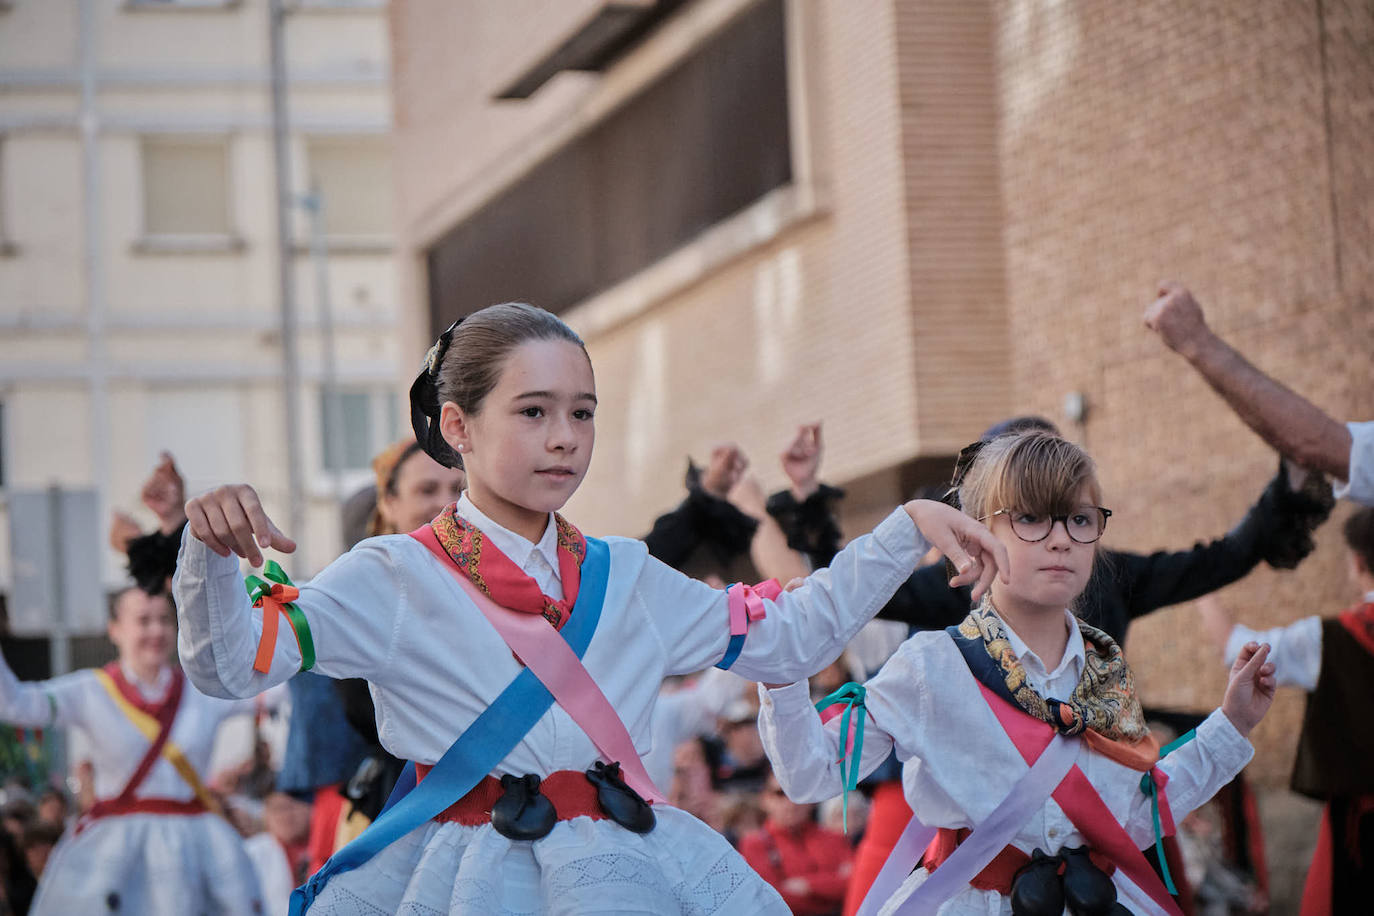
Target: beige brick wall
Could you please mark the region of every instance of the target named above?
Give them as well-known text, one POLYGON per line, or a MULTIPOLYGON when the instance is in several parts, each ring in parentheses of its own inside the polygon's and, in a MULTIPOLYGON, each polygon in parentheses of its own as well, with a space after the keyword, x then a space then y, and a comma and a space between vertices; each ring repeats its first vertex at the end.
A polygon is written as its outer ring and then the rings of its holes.
MULTIPOLYGON (((1175 277, 1194 287, 1214 327, 1262 367, 1338 417, 1373 417, 1368 206, 1370 179, 1371 26, 1369 4, 1328 4, 1325 31, 1312 4, 1147 3, 1130 5, 1049 5, 997 2, 1003 123, 1001 147, 1013 380, 1017 403, 1053 416, 1066 391, 1084 391, 1092 410, 1081 435, 1101 464, 1108 502, 1117 512, 1107 539, 1116 546, 1149 551, 1220 535, 1238 519, 1274 471, 1274 457, 1183 362, 1140 326, 1159 279, 1175 277)), ((1219 702, 1225 674, 1194 628, 1194 608, 1179 606, 1134 625, 1129 648, 1148 702, 1202 709, 1219 702)), ((1332 613, 1349 602, 1337 529, 1342 513, 1320 533, 1318 553, 1294 573, 1263 569, 1222 593, 1223 600, 1250 624, 1274 625, 1308 613, 1332 613)), ((1271 786, 1285 783, 1302 699, 1286 690, 1257 734, 1257 773, 1271 786)))

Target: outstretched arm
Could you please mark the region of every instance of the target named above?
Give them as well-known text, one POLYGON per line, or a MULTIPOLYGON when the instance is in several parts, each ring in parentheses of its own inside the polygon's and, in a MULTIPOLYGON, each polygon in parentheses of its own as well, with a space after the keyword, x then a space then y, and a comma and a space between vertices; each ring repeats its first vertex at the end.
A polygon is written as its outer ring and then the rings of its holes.
MULTIPOLYGON (((1005 548, 984 526, 955 509, 937 502, 918 500, 894 512, 871 533, 852 540, 836 557, 832 564, 806 578, 799 587, 755 604, 757 611, 733 670, 752 681, 789 682, 815 674, 836 658, 844 646, 888 598, 933 543, 962 570, 954 584, 974 584, 973 594, 982 595, 999 569, 1006 570, 1005 548)), ((727 594, 649 561, 640 576, 640 591, 655 606, 666 610, 650 616, 671 656, 670 673, 692 672, 722 661, 728 640, 729 600, 727 594)))
POLYGON ((1166 283, 1159 289, 1159 298, 1145 311, 1145 324, 1160 335, 1167 345, 1184 357, 1229 404, 1241 419, 1274 448, 1304 466, 1321 471, 1341 480, 1349 479, 1352 436, 1348 428, 1288 388, 1259 370, 1207 327, 1201 308, 1187 289, 1176 283, 1166 283))
MULTIPOLYGON (((285 616, 280 618, 265 673, 254 667, 264 623, 263 610, 252 607, 239 572, 239 556, 260 567, 266 546, 290 553, 296 545, 269 520, 252 488, 246 485, 223 486, 187 503, 188 520, 173 585, 179 620, 178 649, 186 674, 203 694, 231 699, 251 697, 292 677, 303 666, 302 651, 285 616)), ((378 674, 385 665, 393 640, 392 621, 404 596, 388 553, 376 545, 348 552, 308 584, 302 584, 293 603, 306 622, 310 645, 315 655, 314 670, 331 677, 367 677, 378 674)))

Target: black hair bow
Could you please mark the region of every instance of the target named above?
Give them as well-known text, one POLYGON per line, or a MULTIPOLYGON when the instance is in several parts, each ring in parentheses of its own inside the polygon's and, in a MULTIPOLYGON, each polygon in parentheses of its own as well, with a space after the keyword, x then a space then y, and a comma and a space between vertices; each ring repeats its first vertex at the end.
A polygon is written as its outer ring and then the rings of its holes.
POLYGON ((462 458, 444 439, 441 433, 439 420, 441 408, 438 391, 439 372, 445 355, 451 343, 453 335, 463 319, 460 318, 447 328, 427 353, 420 372, 410 388, 411 424, 418 443, 429 456, 445 467, 462 468, 462 458))

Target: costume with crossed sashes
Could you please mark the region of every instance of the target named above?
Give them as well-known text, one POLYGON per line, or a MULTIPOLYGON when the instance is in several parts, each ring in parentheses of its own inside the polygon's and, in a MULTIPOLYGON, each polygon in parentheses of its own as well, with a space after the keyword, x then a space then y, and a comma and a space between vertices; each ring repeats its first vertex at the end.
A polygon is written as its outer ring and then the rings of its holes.
MULTIPOLYGON (((921 632, 905 642, 864 689, 863 701, 868 714, 857 773, 871 772, 893 749, 903 764, 904 797, 920 821, 962 840, 961 831, 989 820, 1029 771, 1027 759, 1003 724, 1003 716, 1056 721, 1083 736, 1073 759, 1087 782, 1137 850, 1155 843, 1153 806, 1142 788, 1142 771, 1117 744, 1143 730, 1128 667, 1112 639, 1064 613, 1070 638, 1062 662, 1050 672, 985 601, 954 632, 921 632), (990 661, 978 674, 1001 678, 1000 690, 988 690, 964 653, 974 648, 990 661), (1100 729, 1116 740, 1105 743, 1091 735, 1100 729)), ((810 703, 805 683, 772 690, 761 689, 760 734, 780 782, 795 801, 818 801, 839 793, 839 716, 824 725, 810 703)), ((1249 744, 1218 709, 1198 729, 1195 737, 1157 762, 1173 817, 1180 818, 1207 800, 1242 768, 1253 752, 1249 744)), ((1045 798, 1007 840, 1002 862, 1039 849, 1051 854, 1090 843, 1055 798, 1045 798)), ((943 916, 1004 916, 1013 910, 993 868, 966 882, 933 911, 943 916)), ((1119 903, 1134 915, 1166 912, 1119 867, 1111 876, 1119 903)), ((894 913, 931 876, 925 867, 914 869, 880 911, 894 913)), ((906 875, 920 855, 919 849, 899 873, 906 875)))
MULTIPOLYGON (((641 834, 593 814, 560 820, 539 840, 510 839, 486 822, 426 821, 362 864, 329 879, 310 906, 310 914, 711 913, 786 914, 785 904, 720 836, 687 812, 654 803, 655 827, 641 834)), ((899 510, 797 589, 761 603, 744 640, 732 640, 729 597, 652 559, 640 541, 607 537, 608 571, 598 625, 580 660, 618 714, 640 755, 649 751, 655 702, 664 676, 703 670, 736 653, 733 670, 749 678, 801 678, 825 667, 911 570, 927 546, 907 514, 899 510)), ((379 738, 391 753, 425 766, 434 764, 524 670, 509 647, 439 558, 412 536, 394 535, 365 540, 301 588, 294 605, 308 622, 317 671, 330 676, 367 678, 376 702, 379 738)), ((293 675, 302 662, 298 644, 289 634, 278 636, 266 675, 252 668, 262 624, 243 592, 237 565, 190 538, 184 541, 176 588, 181 617, 181 652, 189 674, 198 687, 216 694, 246 696, 293 675)), ((574 782, 599 759, 597 748, 567 713, 554 703, 489 774, 542 777, 571 772, 574 782)), ((537 583, 560 618, 573 591, 558 541, 578 538, 571 526, 552 521, 539 545, 532 545, 486 518, 464 498, 450 513, 484 534, 481 550, 499 550, 537 583)), ((574 604, 563 631, 583 612, 574 604)))
POLYGON ((102 669, 85 669, 42 682, 19 682, 7 665, 0 663, 0 720, 29 727, 76 727, 87 735, 93 756, 96 806, 65 833, 48 860, 30 911, 34 914, 118 913, 178 916, 189 913, 256 914, 264 912, 257 878, 238 833, 217 813, 199 780, 209 765, 216 729, 226 717, 252 711, 252 701, 234 703, 204 696, 188 684, 180 670, 164 665, 153 684, 139 683, 115 662, 102 669))

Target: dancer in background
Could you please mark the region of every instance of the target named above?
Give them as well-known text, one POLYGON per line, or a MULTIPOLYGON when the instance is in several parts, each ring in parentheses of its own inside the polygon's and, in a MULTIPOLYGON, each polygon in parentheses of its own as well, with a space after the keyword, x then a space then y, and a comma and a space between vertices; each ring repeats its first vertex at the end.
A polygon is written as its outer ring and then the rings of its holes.
POLYGON ((252 701, 235 703, 207 697, 188 684, 181 670, 169 663, 176 625, 169 597, 129 587, 115 597, 107 630, 119 656, 106 668, 81 670, 42 682, 19 682, 6 664, 0 664, 0 720, 28 727, 74 727, 83 730, 94 756, 95 805, 60 841, 48 859, 30 912, 39 916, 107 912, 174 916, 187 913, 258 914, 264 906, 253 867, 235 830, 224 820, 202 782, 219 724, 231 715, 252 712, 252 701))
POLYGON ((1349 609, 1334 617, 1309 616, 1283 627, 1259 631, 1237 623, 1219 599, 1211 598, 1198 602, 1204 625, 1230 664, 1250 641, 1271 642, 1280 684, 1300 687, 1309 692, 1291 780, 1292 790, 1325 803, 1320 835, 1303 894, 1302 916, 1320 916, 1362 909, 1374 876, 1374 733, 1367 725, 1374 698, 1374 508, 1362 508, 1348 518, 1343 528, 1349 576, 1357 602, 1349 609))

